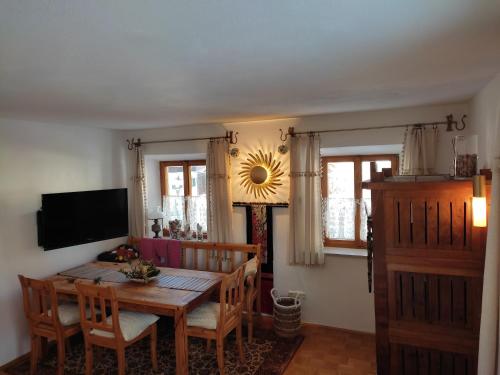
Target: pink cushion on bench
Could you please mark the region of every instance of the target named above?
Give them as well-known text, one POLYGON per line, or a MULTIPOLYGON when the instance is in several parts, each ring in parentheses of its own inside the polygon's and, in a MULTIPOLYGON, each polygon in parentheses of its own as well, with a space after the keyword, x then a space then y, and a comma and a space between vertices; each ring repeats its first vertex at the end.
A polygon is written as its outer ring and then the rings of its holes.
POLYGON ((181 268, 181 241, 176 240, 164 239, 142 238, 140 242, 140 252, 143 259, 152 261, 157 267, 164 267, 181 268))
POLYGON ((177 268, 181 268, 182 258, 181 253, 182 255, 181 242, 182 241, 176 240, 167 240, 168 244, 167 257, 168 267, 177 268))

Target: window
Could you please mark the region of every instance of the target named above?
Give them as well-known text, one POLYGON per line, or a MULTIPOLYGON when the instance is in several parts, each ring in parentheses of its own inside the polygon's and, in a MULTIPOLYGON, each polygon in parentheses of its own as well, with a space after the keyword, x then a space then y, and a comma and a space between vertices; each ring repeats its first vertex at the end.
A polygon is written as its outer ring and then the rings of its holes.
POLYGON ((357 247, 362 248, 366 246, 366 236, 367 214, 371 213, 371 197, 370 190, 362 189, 361 182, 370 179, 370 162, 376 161, 377 171, 381 171, 384 168, 392 168, 393 174, 397 174, 398 160, 398 155, 368 155, 366 156, 334 156, 322 158, 323 169, 322 184, 322 193, 325 203, 325 225, 324 242, 325 246, 340 247, 357 247))
POLYGON ((192 230, 196 230, 196 225, 200 224, 205 232, 207 229, 207 193, 206 164, 205 160, 197 160, 193 161, 164 161, 160 162, 160 171, 161 189, 163 208, 166 214, 166 224, 171 220, 177 219, 181 220, 182 225, 189 223, 192 230))

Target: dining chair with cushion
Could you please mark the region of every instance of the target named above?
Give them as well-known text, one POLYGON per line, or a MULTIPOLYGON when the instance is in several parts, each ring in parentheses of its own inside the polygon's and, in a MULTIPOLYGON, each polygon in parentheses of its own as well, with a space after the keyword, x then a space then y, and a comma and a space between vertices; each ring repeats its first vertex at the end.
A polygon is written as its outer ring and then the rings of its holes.
POLYGON ((18 275, 22 287, 23 301, 25 315, 28 321, 31 341, 30 374, 32 375, 36 374, 38 361, 42 354, 42 340, 46 340, 51 339, 56 341, 57 345, 57 375, 64 375, 65 347, 66 339, 80 332, 80 311, 77 304, 72 304, 67 302, 60 304, 52 281, 38 280, 18 275))
POLYGON ((229 275, 225 276, 221 283, 219 303, 215 302, 206 302, 187 314, 187 335, 207 339, 207 349, 210 345, 210 340, 215 339, 217 351, 216 352, 219 371, 221 375, 224 375, 224 339, 231 331, 236 330, 236 338, 240 360, 244 360, 242 337, 242 312, 244 301, 244 265, 229 275))
POLYGON ((93 364, 93 345, 113 349, 117 352, 118 366, 118 375, 124 375, 126 366, 125 348, 134 343, 150 335, 150 345, 152 368, 157 371, 157 324, 158 316, 151 314, 120 310, 114 288, 77 282, 76 286, 80 308, 81 324, 84 336, 86 361, 85 374, 88 375, 92 374, 93 364), (90 309, 90 316, 86 317, 86 309, 90 309), (106 309, 107 305, 111 314, 107 316, 106 309))
MULTIPOLYGON (((256 300, 259 298, 260 286, 261 285, 257 285, 257 279, 258 281, 257 273, 260 272, 260 259, 256 256, 245 263, 244 282, 245 290, 245 294, 244 309, 246 312, 246 316, 248 327, 248 342, 251 343, 253 339, 253 328, 254 324, 253 320, 254 316, 254 308, 256 300)), ((257 313, 260 313, 260 301, 257 301, 257 313)))

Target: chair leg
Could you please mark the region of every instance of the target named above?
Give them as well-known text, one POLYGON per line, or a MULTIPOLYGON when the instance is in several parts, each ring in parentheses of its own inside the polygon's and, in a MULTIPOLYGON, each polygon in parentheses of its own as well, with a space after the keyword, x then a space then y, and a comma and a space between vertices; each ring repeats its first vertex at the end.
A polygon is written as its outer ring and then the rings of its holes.
POLYGON ((92 375, 93 369, 93 349, 91 344, 87 343, 87 340, 85 343, 85 375, 92 375))
POLYGON ((40 359, 47 356, 48 354, 48 338, 44 337, 40 337, 39 357, 40 359))
POLYGON ((206 350, 208 353, 211 349, 211 339, 207 339, 206 344, 206 350))
POLYGON ((57 375, 63 375, 64 373, 65 353, 65 342, 64 338, 60 337, 57 340, 57 375))
POLYGON ((30 369, 30 375, 34 375, 36 374, 38 359, 39 359, 40 343, 40 337, 32 335, 31 340, 31 348, 30 369))
POLYGON ((64 340, 65 342, 65 348, 67 353, 71 352, 71 346, 70 337, 68 337, 64 340))
POLYGON ((217 338, 216 342, 217 358, 218 366, 220 375, 224 375, 224 338, 217 338))
POLYGON ((118 369, 118 375, 125 375, 126 366, 125 351, 124 347, 120 347, 122 348, 117 348, 118 369))
POLYGON ((251 343, 252 343, 253 337, 253 310, 250 305, 247 311, 247 320, 248 326, 247 324, 248 332, 248 342, 251 343))
POLYGON ((243 362, 244 362, 243 340, 242 337, 242 327, 241 318, 240 321, 236 328, 236 337, 239 354, 240 361, 243 362))
POLYGON ((151 343, 150 347, 151 353, 151 358, 153 370, 157 371, 158 370, 157 351, 157 326, 155 322, 151 327, 151 333, 150 337, 151 343))
POLYGON ((261 285, 259 282, 257 286, 258 290, 256 297, 256 311, 259 316, 261 315, 262 311, 262 306, 261 289, 261 285))

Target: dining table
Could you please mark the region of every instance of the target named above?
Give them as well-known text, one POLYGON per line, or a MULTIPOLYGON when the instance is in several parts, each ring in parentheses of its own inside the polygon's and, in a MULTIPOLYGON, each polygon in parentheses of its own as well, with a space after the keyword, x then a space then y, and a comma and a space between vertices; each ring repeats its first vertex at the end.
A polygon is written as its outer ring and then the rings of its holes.
POLYGON ((225 274, 215 272, 163 267, 158 267, 160 275, 147 283, 129 280, 117 271, 128 266, 125 264, 95 261, 59 273, 48 278, 52 280, 57 294, 74 298, 77 294, 75 281, 88 282, 97 282, 101 285, 114 287, 120 309, 150 313, 163 316, 169 316, 174 318, 176 359, 176 375, 188 375, 188 351, 187 324, 187 313, 209 299, 212 293, 219 288, 225 274))

